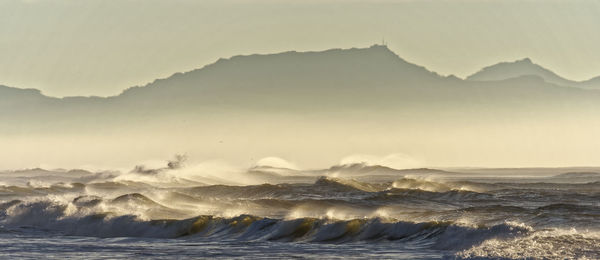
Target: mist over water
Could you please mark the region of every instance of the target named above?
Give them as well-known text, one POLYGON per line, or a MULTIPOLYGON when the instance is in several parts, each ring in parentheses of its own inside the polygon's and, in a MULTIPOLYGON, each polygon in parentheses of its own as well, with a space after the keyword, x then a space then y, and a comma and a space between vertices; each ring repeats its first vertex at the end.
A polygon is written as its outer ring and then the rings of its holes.
POLYGON ((65 257, 134 257, 161 258, 175 252, 179 255, 232 258, 249 256, 253 251, 264 257, 330 257, 485 258, 564 258, 597 259, 600 251, 600 169, 570 169, 566 168, 512 169, 435 169, 424 168, 398 169, 373 162, 406 162, 405 157, 396 154, 379 158, 364 156, 350 156, 340 161, 347 162, 324 169, 303 169, 278 157, 264 158, 251 168, 238 168, 212 162, 192 164, 182 154, 157 166, 139 165, 130 170, 107 170, 103 171, 34 169, 2 172, 0 187, 0 244, 8 245, 0 249, 0 254, 7 257, 18 252, 20 256, 34 257, 56 249, 65 257), (9 244, 16 240, 27 240, 27 243, 9 244))

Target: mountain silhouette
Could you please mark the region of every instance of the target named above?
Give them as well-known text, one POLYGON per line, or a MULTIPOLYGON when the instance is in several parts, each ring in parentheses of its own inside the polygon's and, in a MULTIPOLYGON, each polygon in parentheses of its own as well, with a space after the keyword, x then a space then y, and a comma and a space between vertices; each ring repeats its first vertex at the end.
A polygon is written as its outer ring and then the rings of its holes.
POLYGON ((239 56, 219 60, 202 68, 160 79, 144 86, 130 87, 117 96, 105 97, 71 97, 57 98, 45 96, 37 89, 20 89, 0 86, 0 120, 7 122, 0 130, 25 131, 43 130, 53 126, 72 129, 100 124, 107 126, 114 124, 142 124, 166 117, 201 117, 223 112, 242 114, 286 113, 315 114, 342 113, 349 114, 377 112, 399 118, 423 117, 435 120, 441 117, 460 117, 487 118, 491 116, 525 114, 532 116, 542 113, 569 113, 573 111, 591 111, 600 104, 600 91, 566 87, 568 81, 526 59, 512 63, 504 63, 486 68, 465 80, 451 76, 444 77, 423 67, 405 61, 383 45, 374 45, 368 48, 334 49, 317 52, 287 52, 275 54, 239 56))
POLYGON ((479 81, 487 81, 504 80, 517 77, 526 76, 539 76, 547 82, 562 86, 593 88, 600 89, 600 76, 586 81, 575 81, 563 78, 550 70, 532 62, 528 57, 514 62, 503 62, 490 66, 484 68, 478 72, 467 77, 466 80, 479 81))

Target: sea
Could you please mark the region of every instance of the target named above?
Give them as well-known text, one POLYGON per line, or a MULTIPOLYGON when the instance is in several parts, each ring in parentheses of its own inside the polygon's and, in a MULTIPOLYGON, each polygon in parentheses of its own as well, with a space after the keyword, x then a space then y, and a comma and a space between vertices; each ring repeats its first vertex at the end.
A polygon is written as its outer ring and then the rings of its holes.
POLYGON ((600 170, 583 168, 541 168, 487 169, 483 168, 445 169, 395 169, 379 165, 369 165, 360 163, 315 170, 302 170, 269 166, 257 166, 235 172, 219 172, 206 167, 187 168, 177 164, 151 169, 141 166, 128 171, 110 170, 95 171, 76 169, 27 169, 0 172, 0 259, 180 259, 199 258, 222 259, 600 259, 600 170))

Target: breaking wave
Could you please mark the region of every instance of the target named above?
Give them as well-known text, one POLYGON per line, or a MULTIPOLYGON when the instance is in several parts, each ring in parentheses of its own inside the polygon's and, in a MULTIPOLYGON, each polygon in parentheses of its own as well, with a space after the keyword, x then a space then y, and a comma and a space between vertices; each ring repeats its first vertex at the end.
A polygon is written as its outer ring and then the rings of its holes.
MULTIPOLYGON (((488 239, 507 239, 526 235, 533 231, 529 226, 505 223, 489 226, 468 226, 450 222, 411 222, 380 218, 372 218, 341 220, 322 218, 279 219, 245 215, 229 218, 205 215, 180 220, 168 219, 150 220, 132 215, 117 215, 113 213, 100 213, 86 214, 85 210, 72 208, 74 205, 63 205, 46 201, 27 203, 16 201, 3 205, 2 223, 5 230, 36 229, 48 232, 56 232, 66 235, 112 237, 198 238, 278 241, 289 242, 294 241, 335 243, 364 241, 377 242, 395 241, 420 244, 437 249, 462 249, 477 245, 488 239)), ((150 200, 140 195, 130 194, 114 199, 118 203, 127 203, 130 199, 145 204, 154 204, 150 200)), ((78 203, 87 203, 97 198, 77 198, 78 203)))
POLYGON ((600 256, 600 234, 596 232, 583 232, 572 229, 570 230, 548 230, 533 232, 527 236, 521 236, 508 240, 493 239, 487 240, 480 244, 468 249, 458 252, 455 257, 460 258, 491 259, 598 259, 600 256))
MULTIPOLYGON (((306 243, 380 246, 385 250, 388 244, 399 245, 405 250, 430 250, 455 258, 515 258, 521 256, 532 258, 598 258, 600 222, 599 216, 600 184, 594 179, 569 183, 513 180, 505 178, 495 181, 467 178, 450 178, 451 172, 428 169, 398 170, 373 166, 351 165, 308 171, 258 166, 248 170, 243 178, 224 181, 219 171, 207 176, 182 168, 184 160, 179 158, 162 168, 138 167, 127 173, 55 170, 49 171, 38 169, 5 173, 0 188, 0 236, 31 234, 82 236, 95 238, 135 237, 135 242, 144 238, 163 238, 175 241, 237 241, 243 244, 257 242, 272 245, 270 241, 291 243, 295 246, 306 243)), ((211 171, 220 167, 206 166, 203 171, 211 171)))

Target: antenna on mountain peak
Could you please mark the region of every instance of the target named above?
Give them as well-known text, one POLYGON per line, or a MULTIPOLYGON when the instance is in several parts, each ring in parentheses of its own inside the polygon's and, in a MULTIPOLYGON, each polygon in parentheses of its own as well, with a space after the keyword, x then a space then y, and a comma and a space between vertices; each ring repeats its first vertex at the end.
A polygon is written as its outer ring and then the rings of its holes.
POLYGON ((383 36, 382 39, 382 46, 386 46, 385 38, 383 36))

